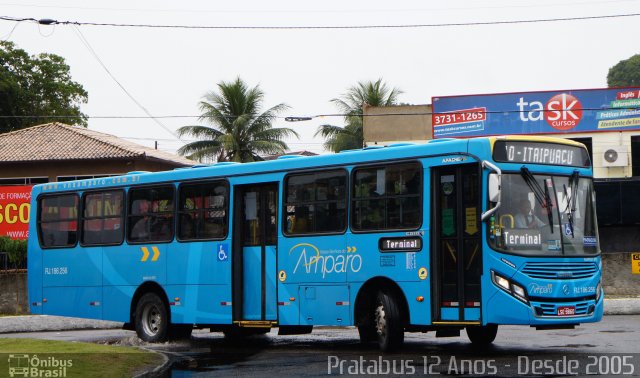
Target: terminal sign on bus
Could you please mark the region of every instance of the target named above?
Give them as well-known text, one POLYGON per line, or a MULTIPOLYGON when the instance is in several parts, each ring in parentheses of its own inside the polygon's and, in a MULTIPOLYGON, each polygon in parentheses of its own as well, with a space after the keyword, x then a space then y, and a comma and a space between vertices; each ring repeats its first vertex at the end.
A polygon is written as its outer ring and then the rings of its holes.
POLYGON ((538 164, 546 164, 572 166, 579 166, 581 167, 589 165, 589 158, 586 150, 580 146, 547 143, 516 141, 496 141, 494 149, 494 158, 496 161, 538 164))

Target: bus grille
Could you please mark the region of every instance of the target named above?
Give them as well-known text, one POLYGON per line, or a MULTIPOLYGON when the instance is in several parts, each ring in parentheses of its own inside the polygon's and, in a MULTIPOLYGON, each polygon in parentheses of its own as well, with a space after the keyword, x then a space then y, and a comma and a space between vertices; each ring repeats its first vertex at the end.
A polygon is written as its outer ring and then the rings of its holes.
MULTIPOLYGON (((563 306, 562 304, 548 303, 538 303, 533 305, 535 310, 536 316, 544 316, 553 317, 558 316, 558 312, 557 308, 563 306)), ((575 316, 584 316, 593 313, 595 306, 593 305, 590 306, 588 302, 581 302, 576 304, 575 305, 575 316)))
POLYGON ((532 278, 553 279, 578 279, 591 277, 596 274, 598 269, 595 263, 591 262, 552 263, 538 262, 530 262, 525 264, 522 272, 532 278))

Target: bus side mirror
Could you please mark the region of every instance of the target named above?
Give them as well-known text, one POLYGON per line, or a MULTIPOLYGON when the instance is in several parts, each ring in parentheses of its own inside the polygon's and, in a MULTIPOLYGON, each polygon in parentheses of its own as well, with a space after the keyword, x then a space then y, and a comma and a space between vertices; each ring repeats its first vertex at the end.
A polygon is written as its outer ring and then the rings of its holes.
POLYGON ((501 190, 500 185, 500 181, 498 176, 496 173, 492 173, 490 174, 489 175, 488 190, 489 200, 492 202, 499 202, 500 200, 500 192, 501 190))

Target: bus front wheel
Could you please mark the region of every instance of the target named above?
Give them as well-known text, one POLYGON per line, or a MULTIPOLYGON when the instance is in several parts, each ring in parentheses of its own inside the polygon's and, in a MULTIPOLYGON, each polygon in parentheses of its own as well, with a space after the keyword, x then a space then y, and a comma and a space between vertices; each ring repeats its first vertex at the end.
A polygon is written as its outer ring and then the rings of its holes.
POLYGON ((467 334, 472 344, 481 346, 485 346, 491 344, 495 339, 497 334, 498 326, 495 324, 489 324, 485 326, 467 326, 466 329, 467 334))
POLYGON ((374 324, 380 349, 385 352, 398 349, 402 344, 404 340, 404 327, 402 323, 402 318, 399 306, 392 296, 384 292, 379 292, 377 298, 374 316, 374 324))
POLYGON ((135 315, 135 326, 138 337, 146 342, 154 343, 166 341, 168 332, 168 313, 166 305, 158 295, 154 293, 148 293, 143 295, 137 303, 135 315))

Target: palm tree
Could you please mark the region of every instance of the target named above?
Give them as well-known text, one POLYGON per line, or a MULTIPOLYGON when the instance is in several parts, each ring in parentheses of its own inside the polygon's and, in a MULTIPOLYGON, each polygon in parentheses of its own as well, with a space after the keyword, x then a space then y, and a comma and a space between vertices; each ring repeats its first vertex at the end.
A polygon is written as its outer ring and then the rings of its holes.
POLYGON ((282 103, 260 113, 264 93, 257 85, 250 89, 239 77, 233 82, 221 82, 217 84, 219 93, 214 91, 208 92, 200 103, 200 109, 202 113, 198 120, 208 122, 211 126, 194 125, 181 127, 177 131, 179 136, 190 136, 200 139, 185 145, 179 149, 178 153, 194 160, 215 159, 219 161, 247 162, 261 160, 259 154, 282 154, 289 148, 284 141, 286 137, 299 135, 293 130, 288 128, 273 128, 272 124, 277 114, 289 107, 282 103))
POLYGON ((339 98, 332 99, 331 102, 335 104, 343 115, 347 126, 343 127, 325 124, 319 127, 314 136, 319 135, 326 139, 324 144, 324 148, 331 151, 336 152, 347 149, 355 149, 362 148, 364 144, 363 127, 363 120, 362 116, 364 103, 373 106, 389 106, 397 104, 397 96, 403 92, 396 88, 388 88, 381 78, 376 81, 359 82, 339 98))

